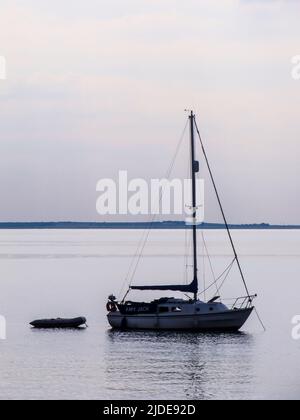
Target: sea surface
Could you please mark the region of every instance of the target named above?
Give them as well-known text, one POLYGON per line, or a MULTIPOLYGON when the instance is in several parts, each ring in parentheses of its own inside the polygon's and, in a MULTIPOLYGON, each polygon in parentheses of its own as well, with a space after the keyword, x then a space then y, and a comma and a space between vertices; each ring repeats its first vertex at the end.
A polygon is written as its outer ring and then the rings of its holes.
MULTIPOLYGON (((115 332, 110 329, 106 319, 107 296, 113 292, 119 297, 126 292, 131 275, 126 276, 138 243, 143 232, 134 230, 0 230, 0 314, 5 317, 7 324, 7 340, 0 340, 0 399, 290 399, 300 399, 300 341, 292 337, 293 317, 300 314, 300 231, 240 230, 233 234, 250 291, 257 294, 256 307, 266 329, 265 333, 254 312, 240 334, 219 334, 144 332, 115 332), (58 331, 45 331, 30 329, 29 322, 38 318, 87 316, 88 328, 80 330, 58 331)), ((180 283, 191 280, 190 260, 185 258, 185 243, 189 244, 183 231, 152 231, 132 282, 138 283, 180 283)), ((232 253, 224 231, 204 231, 205 245, 199 245, 199 278, 201 291, 209 286, 232 261, 232 253)), ((245 294, 237 270, 233 268, 221 290, 225 303, 234 297, 245 294)), ((156 296, 141 292, 128 297, 146 300, 156 296)), ((208 299, 219 292, 212 286, 201 298, 208 299)), ((172 296, 175 292, 167 292, 166 296, 172 296)))

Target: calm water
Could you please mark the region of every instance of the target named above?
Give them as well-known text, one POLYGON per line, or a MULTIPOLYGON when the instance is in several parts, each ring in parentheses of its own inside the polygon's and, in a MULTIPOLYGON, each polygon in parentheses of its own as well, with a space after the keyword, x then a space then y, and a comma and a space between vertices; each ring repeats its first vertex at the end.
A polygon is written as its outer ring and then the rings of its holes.
MULTIPOLYGON (((300 341, 292 340, 292 317, 300 312, 300 231, 233 231, 250 290, 259 294, 256 305, 267 327, 267 332, 263 332, 254 314, 240 333, 232 335, 126 332, 112 332, 107 325, 105 306, 109 293, 119 293, 137 241, 142 233, 138 231, 78 231, 0 231, 0 313, 7 318, 7 341, 0 340, 0 398, 7 399, 23 398, 28 399, 111 399, 208 398, 244 399, 263 398, 279 399, 300 397, 300 341), (88 319, 89 329, 77 331, 38 331, 30 329, 27 323, 40 317, 85 315, 88 319)), ((184 233, 176 231, 153 231, 136 279, 139 283, 154 282, 182 282, 184 275, 184 233)), ((207 245, 211 253, 216 274, 220 273, 231 259, 223 231, 205 231, 207 245)), ((234 270, 224 290, 225 298, 243 293, 234 270)), ((202 286, 210 283, 208 260, 200 255, 200 269, 202 286)))

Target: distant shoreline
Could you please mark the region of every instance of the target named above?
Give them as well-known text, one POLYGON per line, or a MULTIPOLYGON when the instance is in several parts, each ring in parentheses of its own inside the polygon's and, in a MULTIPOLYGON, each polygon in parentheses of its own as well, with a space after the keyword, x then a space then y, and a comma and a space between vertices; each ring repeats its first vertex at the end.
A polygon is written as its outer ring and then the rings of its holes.
MULTIPOLYGON (((185 222, 167 221, 162 222, 155 222, 151 223, 147 222, 4 222, 0 223, 0 229, 4 230, 7 229, 146 229, 151 227, 153 229, 185 229, 186 227, 185 222)), ((300 229, 300 225, 274 225, 264 223, 260 224, 229 224, 230 229, 241 230, 283 230, 300 229)), ((203 223, 198 226, 199 229, 225 229, 225 225, 218 223, 203 223)))

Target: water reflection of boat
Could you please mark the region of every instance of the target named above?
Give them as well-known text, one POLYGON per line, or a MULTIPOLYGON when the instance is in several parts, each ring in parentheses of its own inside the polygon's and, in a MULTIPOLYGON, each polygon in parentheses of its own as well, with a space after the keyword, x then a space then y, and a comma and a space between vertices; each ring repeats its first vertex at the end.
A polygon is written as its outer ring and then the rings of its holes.
POLYGON ((169 395, 175 399, 193 399, 198 400, 214 398, 246 398, 252 389, 255 374, 254 363, 254 336, 243 332, 227 333, 208 333, 156 331, 123 331, 112 329, 107 331, 104 356, 106 381, 108 385, 110 398, 117 398, 122 393, 123 398, 158 399, 163 395, 169 395))

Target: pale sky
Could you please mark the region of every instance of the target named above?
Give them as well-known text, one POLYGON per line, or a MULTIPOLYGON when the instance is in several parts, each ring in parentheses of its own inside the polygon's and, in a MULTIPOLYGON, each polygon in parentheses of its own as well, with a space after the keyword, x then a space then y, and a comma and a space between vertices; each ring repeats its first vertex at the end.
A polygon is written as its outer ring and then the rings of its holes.
POLYGON ((296 0, 86 0, 25 0, 1 0, 0 25, 0 55, 7 59, 7 80, 0 80, 0 221, 103 220, 96 213, 96 184, 99 178, 115 177, 120 169, 127 169, 132 177, 160 177, 164 175, 185 122, 184 108, 193 108, 198 117, 203 137, 230 222, 300 223, 300 81, 293 80, 291 58, 300 54, 300 3, 296 0))

